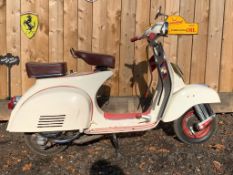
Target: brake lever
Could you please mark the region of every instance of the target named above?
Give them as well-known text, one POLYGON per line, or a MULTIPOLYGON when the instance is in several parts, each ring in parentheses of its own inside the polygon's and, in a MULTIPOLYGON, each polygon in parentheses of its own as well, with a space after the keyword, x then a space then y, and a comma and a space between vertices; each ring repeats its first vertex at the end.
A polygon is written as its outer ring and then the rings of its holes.
POLYGON ((159 12, 159 13, 156 14, 155 19, 156 20, 159 18, 157 17, 163 16, 165 19, 165 21, 168 17, 168 15, 164 14, 159 12))
POLYGON ((157 21, 158 17, 163 16, 165 17, 165 21, 167 17, 168 19, 168 15, 167 15, 163 13, 161 13, 161 11, 162 7, 160 6, 155 17, 155 21, 156 19, 157 21))
POLYGON ((161 10, 162 8, 161 5, 157 11, 155 18, 155 21, 161 14, 161 10))
POLYGON ((155 20, 157 20, 160 15, 160 13, 157 13, 155 17, 155 20))

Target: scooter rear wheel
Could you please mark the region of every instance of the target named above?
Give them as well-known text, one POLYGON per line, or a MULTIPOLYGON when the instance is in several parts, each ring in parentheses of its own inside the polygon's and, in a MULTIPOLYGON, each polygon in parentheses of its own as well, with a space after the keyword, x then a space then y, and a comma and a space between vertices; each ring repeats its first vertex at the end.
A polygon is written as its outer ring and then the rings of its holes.
POLYGON ((196 143, 201 143, 205 142, 210 139, 212 135, 216 132, 217 128, 217 117, 213 118, 213 119, 210 124, 206 127, 204 129, 200 130, 195 129, 195 125, 200 122, 200 121, 195 113, 193 109, 191 109, 188 111, 181 117, 175 121, 174 122, 174 130, 179 140, 180 140, 185 143, 191 144, 196 143))
POLYGON ((49 142, 49 138, 46 137, 46 135, 42 135, 38 133, 26 133, 25 135, 24 133, 24 138, 26 145, 35 153, 44 156, 48 156, 56 154, 61 152, 65 150, 68 146, 69 145, 61 144, 51 144, 53 143, 49 142), (48 139, 48 141, 44 141, 44 144, 38 142, 43 142, 42 138, 43 139, 48 139), (39 141, 37 140, 40 139, 39 141))

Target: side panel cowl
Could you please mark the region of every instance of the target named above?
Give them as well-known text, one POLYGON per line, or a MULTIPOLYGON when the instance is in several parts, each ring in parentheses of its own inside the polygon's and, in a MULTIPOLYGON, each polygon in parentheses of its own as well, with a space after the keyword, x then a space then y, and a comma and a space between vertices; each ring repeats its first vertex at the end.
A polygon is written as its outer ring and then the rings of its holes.
POLYGON ((26 99, 20 100, 18 105, 13 111, 8 125, 7 130, 11 132, 42 132, 57 131, 62 129, 63 131, 68 130, 79 130, 81 131, 89 127, 89 124, 92 116, 93 108, 91 100, 88 94, 82 90, 76 87, 68 86, 54 86, 56 87, 51 87, 39 91, 26 99))
POLYGON ((182 116, 184 113, 192 107, 198 104, 213 103, 220 103, 220 98, 217 92, 214 90, 204 85, 188 85, 173 94, 172 93, 171 99, 168 105, 164 115, 162 119, 163 122, 170 122, 175 120, 182 116))

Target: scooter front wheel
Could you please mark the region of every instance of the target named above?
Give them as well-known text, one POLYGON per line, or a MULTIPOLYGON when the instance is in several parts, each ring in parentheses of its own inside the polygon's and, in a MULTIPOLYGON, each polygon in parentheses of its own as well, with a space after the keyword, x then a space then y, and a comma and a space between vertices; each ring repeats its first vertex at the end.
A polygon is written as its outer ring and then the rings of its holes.
MULTIPOLYGON (((51 132, 49 135, 45 134, 33 133, 26 133, 24 134, 24 138, 26 145, 35 153, 44 156, 48 156, 56 154, 61 152, 67 148, 68 146, 69 145, 61 144, 55 144, 49 141, 49 140, 51 136, 51 132)), ((57 133, 53 133, 55 137, 56 134, 57 133)))
POLYGON ((180 140, 185 143, 191 144, 196 143, 202 143, 210 139, 212 135, 216 132, 217 128, 217 117, 214 117, 210 124, 208 126, 201 130, 198 130, 195 128, 196 124, 200 122, 200 121, 195 113, 193 109, 191 109, 188 111, 181 117, 175 121, 174 122, 174 130, 179 140, 180 140))

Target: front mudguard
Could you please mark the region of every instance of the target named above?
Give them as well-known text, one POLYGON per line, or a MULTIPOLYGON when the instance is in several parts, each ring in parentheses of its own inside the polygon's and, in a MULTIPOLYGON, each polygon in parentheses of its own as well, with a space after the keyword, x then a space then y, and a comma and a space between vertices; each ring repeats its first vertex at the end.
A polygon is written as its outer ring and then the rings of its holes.
POLYGON ((29 90, 29 94, 25 94, 26 98, 22 97, 12 112, 7 129, 8 131, 13 132, 42 132, 59 131, 78 130, 82 131, 90 126, 90 119, 91 121, 93 107, 91 99, 88 94, 81 89, 74 87, 69 87, 58 86, 54 87, 50 87, 30 94, 29 90))
POLYGON ((170 100, 168 104, 162 119, 163 122, 170 122, 175 120, 182 116, 184 113, 192 107, 198 104, 202 104, 209 103, 207 104, 214 103, 221 103, 220 98, 217 92, 214 90, 204 85, 188 85, 173 94, 172 95, 170 100))

